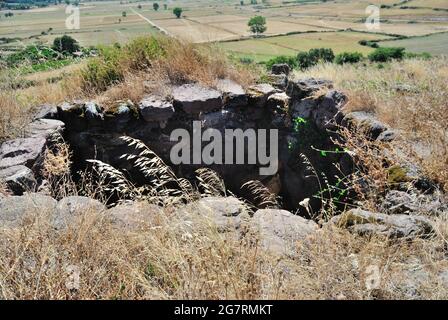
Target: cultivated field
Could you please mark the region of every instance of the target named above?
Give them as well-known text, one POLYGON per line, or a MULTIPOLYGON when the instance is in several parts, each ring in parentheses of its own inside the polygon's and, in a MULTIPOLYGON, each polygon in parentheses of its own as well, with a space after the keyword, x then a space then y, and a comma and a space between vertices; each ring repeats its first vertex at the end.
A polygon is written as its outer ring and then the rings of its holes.
MULTIPOLYGON (((7 51, 15 50, 26 44, 36 42, 49 43, 57 36, 67 33, 74 37, 84 46, 101 44, 124 43, 137 36, 156 33, 161 29, 172 36, 196 42, 206 42, 227 41, 221 46, 239 55, 251 55, 258 61, 277 54, 294 54, 301 50, 307 50, 313 47, 330 47, 337 52, 351 50, 367 53, 372 49, 358 45, 359 40, 371 40, 392 39, 387 36, 424 36, 448 31, 448 11, 444 10, 448 5, 445 0, 413 0, 400 5, 398 0, 361 0, 317 1, 308 0, 288 1, 272 0, 264 1, 258 0, 258 5, 252 5, 246 0, 242 6, 239 0, 197 0, 159 1, 160 9, 156 12, 152 6, 154 1, 124 1, 80 2, 81 25, 79 30, 66 30, 65 25, 65 5, 21 11, 14 11, 14 17, 0 19, 0 38, 9 38, 8 44, 0 40, 0 49, 7 51), (264 15, 268 21, 264 39, 254 39, 247 25, 248 20, 255 15, 264 15), (381 24, 379 29, 369 30, 363 22, 371 14, 366 12, 366 7, 371 4, 384 7, 380 9, 381 24), (173 7, 181 7, 183 11, 181 19, 177 19, 172 12, 173 7), (226 42, 231 40, 241 40, 241 42, 226 42)), ((448 53, 445 45, 437 42, 446 38, 443 34, 423 39, 428 45, 423 50, 436 54, 448 53)), ((397 41, 387 41, 387 46, 402 45, 418 52, 423 48, 411 45, 422 38, 397 41)))

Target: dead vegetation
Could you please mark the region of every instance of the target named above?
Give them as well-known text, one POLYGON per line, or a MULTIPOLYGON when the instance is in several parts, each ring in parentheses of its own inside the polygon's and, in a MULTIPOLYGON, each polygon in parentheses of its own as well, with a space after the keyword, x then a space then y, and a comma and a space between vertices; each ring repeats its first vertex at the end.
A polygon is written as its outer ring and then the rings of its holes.
POLYGON ((348 94, 350 100, 346 111, 361 111, 374 112, 379 119, 400 132, 402 139, 400 147, 410 156, 420 163, 428 175, 448 190, 448 116, 448 91, 446 85, 448 81, 448 61, 446 57, 441 57, 428 60, 412 59, 377 65, 341 65, 327 64, 316 66, 300 76, 310 76, 331 79, 335 82, 335 86, 348 94))

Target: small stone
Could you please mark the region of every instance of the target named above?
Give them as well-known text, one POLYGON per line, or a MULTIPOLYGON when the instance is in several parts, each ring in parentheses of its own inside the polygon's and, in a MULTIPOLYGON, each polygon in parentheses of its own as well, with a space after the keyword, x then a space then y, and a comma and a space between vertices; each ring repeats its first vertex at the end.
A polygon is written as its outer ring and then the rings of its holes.
POLYGON ((223 103, 225 107, 239 107, 247 105, 248 99, 246 94, 242 86, 235 82, 229 79, 219 79, 216 86, 219 91, 223 93, 223 103))
POLYGON ((268 97, 278 91, 272 85, 268 84, 257 84, 259 85, 255 85, 248 88, 247 93, 249 100, 249 104, 250 106, 262 108, 265 107, 268 97))
POLYGON ((271 69, 272 74, 279 75, 281 74, 288 75, 290 71, 290 68, 288 64, 284 63, 280 64, 274 64, 271 69))
POLYGON ((5 182, 9 189, 16 195, 21 195, 25 192, 30 191, 34 191, 37 184, 37 182, 31 169, 30 169, 25 166, 21 165, 9 167, 8 168, 0 169, 0 181, 5 182))
POLYGON ((174 108, 172 103, 168 101, 163 100, 153 96, 146 96, 140 103, 138 107, 141 115, 145 121, 150 122, 157 122, 168 121, 174 114, 174 108))

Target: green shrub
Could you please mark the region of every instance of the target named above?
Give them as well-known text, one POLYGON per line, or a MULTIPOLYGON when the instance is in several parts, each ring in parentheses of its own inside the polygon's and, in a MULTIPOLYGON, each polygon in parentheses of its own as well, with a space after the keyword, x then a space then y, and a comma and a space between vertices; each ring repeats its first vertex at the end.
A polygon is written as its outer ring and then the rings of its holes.
POLYGON ((63 35, 62 37, 58 37, 54 39, 52 49, 61 53, 67 53, 71 54, 75 52, 80 50, 80 47, 77 41, 73 38, 67 35, 63 35))
POLYGON ((35 45, 29 45, 24 49, 10 55, 6 57, 6 64, 10 67, 14 66, 18 66, 24 63, 34 64, 39 63, 45 61, 57 59, 61 56, 59 53, 45 46, 35 45))
POLYGON ((321 62, 332 62, 335 57, 332 49, 326 48, 315 48, 317 49, 312 49, 307 52, 300 52, 297 56, 297 63, 298 67, 302 70, 309 68, 321 62))
POLYGON ((284 64, 282 63, 288 64, 291 69, 297 68, 298 65, 296 57, 290 56, 281 55, 273 58, 266 62, 266 66, 268 70, 272 69, 272 66, 276 64, 284 64))
POLYGON ((369 60, 373 62, 387 62, 395 59, 400 60, 404 58, 405 54, 405 48, 397 47, 398 48, 392 47, 388 48, 383 47, 379 48, 378 48, 368 56, 369 60))
POLYGON ((349 63, 350 64, 357 63, 363 59, 363 55, 361 53, 357 52, 344 52, 340 54, 338 54, 335 58, 335 63, 339 64, 340 65, 349 63))

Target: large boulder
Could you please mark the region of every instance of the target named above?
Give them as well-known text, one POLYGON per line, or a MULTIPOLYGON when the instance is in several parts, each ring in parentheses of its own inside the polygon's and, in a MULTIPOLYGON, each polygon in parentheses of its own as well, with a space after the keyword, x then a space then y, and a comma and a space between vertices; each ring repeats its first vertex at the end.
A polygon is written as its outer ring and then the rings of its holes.
POLYGON ((297 242, 305 239, 312 234, 317 231, 318 227, 316 223, 311 220, 308 220, 284 210, 270 209, 262 209, 255 212, 253 219, 252 224, 257 231, 260 238, 261 243, 265 249, 277 255, 286 255, 294 253, 297 242))
POLYGON ((138 106, 140 113, 145 121, 150 122, 166 122, 172 117, 174 113, 174 109, 173 104, 169 101, 163 100, 158 98, 154 96, 148 96, 141 100, 138 106))
POLYGON ((56 208, 57 201, 48 196, 36 193, 31 193, 20 196, 14 196, 0 197, 0 227, 17 227, 26 222, 26 217, 31 219, 35 217, 53 214, 56 208))
POLYGON ((74 222, 76 218, 83 215, 87 213, 101 213, 105 211, 106 207, 100 202, 94 199, 86 197, 78 196, 70 196, 60 200, 57 205, 54 216, 53 221, 53 226, 57 229, 61 229, 65 228, 69 225, 74 222))
POLYGON ((118 227, 123 228, 129 230, 137 230, 141 229, 150 224, 151 220, 155 214, 162 212, 162 208, 150 203, 141 201, 143 202, 133 202, 120 204, 106 211, 105 215, 112 220, 113 223, 118 227))
POLYGON ((222 102, 221 93, 214 89, 205 87, 199 84, 187 84, 175 87, 172 94, 173 96, 175 106, 179 106, 183 111, 189 114, 198 114, 202 112, 208 112, 216 110, 222 108, 222 102))
POLYGON ((226 107, 239 107, 247 105, 248 99, 246 94, 242 86, 235 82, 229 79, 218 79, 216 86, 219 91, 222 92, 223 100, 223 105, 226 107))
POLYGON ((244 225, 249 219, 247 208, 241 201, 233 197, 208 197, 200 199, 200 200, 189 205, 185 208, 180 211, 182 211, 181 215, 187 219, 191 217, 193 221, 198 219, 190 216, 192 214, 200 217, 201 221, 205 221, 211 225, 216 227, 219 232, 231 232, 240 231, 244 225))
POLYGON ((433 232, 432 222, 428 218, 421 216, 412 216, 401 214, 390 215, 379 213, 375 213, 356 208, 358 209, 352 209, 342 214, 331 219, 331 222, 342 228, 346 228, 352 232, 362 235, 377 236, 385 236, 389 238, 406 238, 429 237, 433 232))
POLYGON ((47 141, 44 137, 32 137, 30 138, 19 138, 7 141, 3 143, 0 147, 0 169, 8 168, 9 167, 22 165, 31 168, 45 149, 47 141))

